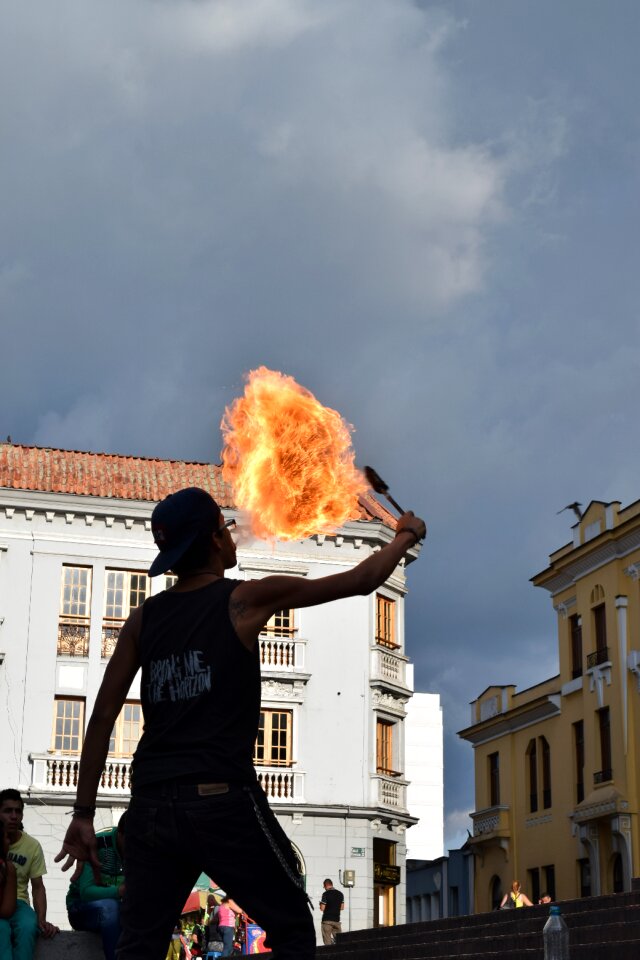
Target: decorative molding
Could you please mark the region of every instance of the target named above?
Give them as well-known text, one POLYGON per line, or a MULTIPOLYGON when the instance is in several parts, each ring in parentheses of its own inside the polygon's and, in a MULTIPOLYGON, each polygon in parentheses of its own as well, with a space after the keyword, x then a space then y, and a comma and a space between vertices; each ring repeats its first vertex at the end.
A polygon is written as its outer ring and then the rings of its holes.
POLYGON ((49 523, 53 522, 55 516, 55 512, 53 511, 45 511, 45 519, 47 523, 49 523))
POLYGON ((72 524, 75 518, 75 514, 71 512, 67 512, 66 514, 65 512, 65 520, 67 524, 72 524))
POLYGON ((35 510, 33 509, 25 509, 25 519, 28 521, 32 521, 35 514, 35 510))
POLYGON ((96 517, 92 514, 86 514, 85 517, 85 524, 88 526, 92 526, 95 518, 96 517))
POLYGON ((623 573, 627 576, 636 582, 640 577, 640 563, 636 562, 623 569, 623 573))
POLYGON ((301 685, 297 683, 289 683, 272 680, 266 680, 262 679, 261 688, 262 700, 277 700, 298 701, 302 701, 302 692, 301 685))
POLYGON ((583 691, 583 676, 581 675, 563 684, 561 690, 561 696, 567 696, 575 692, 583 691))
POLYGON ((11 519, 13 518, 15 512, 15 508, 6 506, 8 507, 5 507, 5 513, 6 519, 10 520, 11 519))
POLYGON ((525 827, 528 828, 534 827, 551 822, 553 818, 551 814, 548 814, 537 817, 533 817, 525 818, 525 827))
MULTIPOLYGON (((573 585, 585 576, 601 568, 616 559, 620 559, 640 548, 640 526, 618 539, 608 539, 603 543, 588 550, 586 554, 570 561, 546 581, 542 586, 554 596, 573 585)), ((632 564, 629 570, 636 564, 632 564)))
POLYGON ((627 667, 632 674, 635 674, 637 682, 637 688, 640 693, 640 650, 632 650, 628 652, 627 661, 627 667))
POLYGON ((386 710, 404 717, 406 715, 405 706, 408 701, 409 697, 404 698, 395 696, 387 692, 383 692, 377 688, 372 691, 372 697, 371 701, 374 708, 386 710))
POLYGON ((336 535, 334 543, 335 543, 335 547, 342 547, 342 546, 344 542, 344 536, 338 535, 336 535))
POLYGON ((326 536, 323 534, 317 534, 315 537, 318 546, 323 546, 326 539, 326 536))
POLYGON ((568 616, 568 612, 570 608, 576 606, 576 597, 574 596, 553 606, 554 608, 563 620, 566 620, 568 616))
POLYGON ((280 574, 305 576, 309 573, 309 568, 308 564, 293 560, 285 557, 282 561, 246 555, 238 558, 238 570, 249 574, 268 575, 275 573, 280 574))
POLYGON ((587 670, 587 674, 589 677, 589 686, 590 692, 596 691, 597 695, 599 709, 604 708, 604 685, 611 686, 611 672, 612 666, 609 661, 608 663, 601 664, 587 670))
POLYGON ((128 530, 132 529, 135 522, 133 518, 127 517, 124 521, 125 528, 128 530))
POLYGON ((116 517, 112 516, 105 516, 104 518, 105 526, 109 528, 113 527, 114 522, 116 517))

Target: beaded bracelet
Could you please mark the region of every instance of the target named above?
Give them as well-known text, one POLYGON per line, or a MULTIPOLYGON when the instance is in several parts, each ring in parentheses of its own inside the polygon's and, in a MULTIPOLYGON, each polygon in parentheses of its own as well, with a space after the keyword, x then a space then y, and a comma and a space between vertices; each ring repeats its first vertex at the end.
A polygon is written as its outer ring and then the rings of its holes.
POLYGON ((87 805, 73 804, 72 817, 75 817, 85 819, 93 819, 95 815, 96 809, 95 805, 93 806, 87 805))
POLYGON ((414 531, 408 528, 403 528, 397 531, 395 535, 396 537, 403 533, 410 533, 414 537, 413 546, 419 542, 419 538, 414 531))

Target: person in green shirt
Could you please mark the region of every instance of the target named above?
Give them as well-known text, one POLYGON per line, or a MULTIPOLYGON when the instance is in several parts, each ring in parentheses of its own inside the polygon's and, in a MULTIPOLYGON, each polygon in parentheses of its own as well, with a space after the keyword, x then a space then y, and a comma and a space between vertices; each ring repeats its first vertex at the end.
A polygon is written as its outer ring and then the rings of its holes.
POLYGON ((106 960, 115 960, 115 952, 121 928, 120 919, 120 905, 124 892, 124 874, 123 857, 124 833, 126 813, 122 815, 117 826, 100 831, 97 836, 101 883, 97 884, 92 865, 86 862, 78 879, 71 882, 66 899, 69 922, 74 930, 97 932, 101 934, 106 960))

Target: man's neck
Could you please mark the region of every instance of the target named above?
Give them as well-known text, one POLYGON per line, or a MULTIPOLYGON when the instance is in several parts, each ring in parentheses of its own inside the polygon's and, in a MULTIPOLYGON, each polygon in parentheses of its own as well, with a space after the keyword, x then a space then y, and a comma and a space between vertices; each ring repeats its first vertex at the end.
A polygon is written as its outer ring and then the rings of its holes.
POLYGON ((23 835, 23 831, 17 830, 15 836, 13 837, 9 835, 10 846, 13 846, 21 840, 23 835))

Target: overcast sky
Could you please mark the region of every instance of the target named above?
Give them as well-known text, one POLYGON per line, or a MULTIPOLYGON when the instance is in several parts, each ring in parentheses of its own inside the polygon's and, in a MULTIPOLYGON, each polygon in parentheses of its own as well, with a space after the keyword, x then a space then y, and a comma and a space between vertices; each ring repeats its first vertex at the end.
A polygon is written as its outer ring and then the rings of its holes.
POLYGON ((427 517, 429 535, 422 559, 411 568, 407 631, 419 689, 441 693, 445 716, 447 845, 463 840, 473 799, 472 752, 454 733, 469 722, 468 703, 492 682, 529 686, 557 671, 555 616, 548 597, 527 582, 570 537, 572 514, 555 512, 573 500, 640 498, 637 414, 640 348, 638 242, 640 146, 637 50, 640 16, 638 0, 450 0, 441 4, 397 0, 0 0, 0 299, 1 323, 0 432, 16 442, 173 458, 219 460, 221 412, 243 389, 243 373, 263 363, 292 375, 353 424, 358 461, 375 465, 402 504, 427 517))

